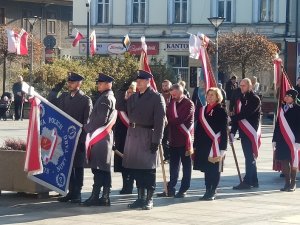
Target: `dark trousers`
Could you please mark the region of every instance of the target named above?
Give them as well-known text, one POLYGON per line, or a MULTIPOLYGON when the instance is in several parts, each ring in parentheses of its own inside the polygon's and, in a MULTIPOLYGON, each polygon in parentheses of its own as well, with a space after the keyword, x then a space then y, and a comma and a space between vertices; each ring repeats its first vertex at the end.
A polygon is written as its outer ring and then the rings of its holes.
POLYGON ((186 153, 185 147, 170 147, 170 160, 169 164, 170 168, 170 181, 168 184, 168 188, 169 192, 174 193, 176 191, 175 187, 177 183, 179 174, 180 167, 180 163, 182 164, 183 178, 182 176, 181 185, 179 192, 185 192, 189 189, 190 185, 192 169, 191 157, 189 156, 185 156, 185 151, 186 153))
POLYGON ((207 165, 207 167, 204 172, 205 176, 205 184, 207 189, 211 189, 215 190, 218 187, 220 179, 219 164, 220 163, 215 163, 215 164, 208 162, 207 165))
POLYGON ((75 193, 80 193, 83 185, 84 172, 84 168, 82 167, 75 167, 77 168, 72 168, 71 177, 70 175, 69 191, 72 193, 77 194, 75 193))
POLYGON ((110 188, 111 186, 111 172, 109 171, 105 171, 98 169, 92 169, 92 173, 94 174, 94 188, 99 188, 103 187, 106 188, 110 188))
POLYGON ((169 160, 170 158, 170 148, 168 138, 168 129, 169 128, 165 127, 162 141, 163 152, 164 160, 169 160))
POLYGON ((246 172, 244 178, 244 182, 250 185, 254 185, 258 183, 257 172, 256 161, 254 158, 252 148, 252 144, 248 137, 242 132, 240 132, 241 142, 244 155, 245 159, 245 164, 246 172))
POLYGON ((14 103, 15 116, 15 120, 17 120, 22 119, 23 118, 24 114, 24 108, 22 109, 22 100, 15 100, 14 103), (21 109, 22 111, 22 118, 21 117, 21 109))
POLYGON ((141 188, 145 189, 152 190, 154 191, 156 187, 156 169, 129 169, 130 173, 135 180, 136 180, 136 184, 137 188, 141 188))

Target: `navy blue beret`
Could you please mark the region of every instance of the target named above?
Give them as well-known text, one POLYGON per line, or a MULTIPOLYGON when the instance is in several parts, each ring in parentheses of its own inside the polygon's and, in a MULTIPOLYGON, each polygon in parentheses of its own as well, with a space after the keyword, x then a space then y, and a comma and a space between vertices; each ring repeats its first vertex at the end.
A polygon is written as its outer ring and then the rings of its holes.
POLYGON ((114 81, 114 78, 110 76, 103 73, 99 73, 98 75, 98 79, 97 77, 96 82, 106 82, 110 83, 114 81))
POLYGON ((151 79, 153 77, 152 74, 149 73, 145 71, 141 70, 140 69, 137 73, 137 79, 151 79))
POLYGON ((68 72, 68 81, 80 81, 84 80, 84 77, 83 76, 73 72, 68 72))

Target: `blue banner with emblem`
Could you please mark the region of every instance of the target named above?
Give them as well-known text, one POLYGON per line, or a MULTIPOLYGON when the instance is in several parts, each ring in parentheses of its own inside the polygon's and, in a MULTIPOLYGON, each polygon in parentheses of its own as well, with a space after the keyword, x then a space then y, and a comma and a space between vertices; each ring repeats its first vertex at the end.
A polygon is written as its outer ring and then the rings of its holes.
POLYGON ((40 156, 43 168, 42 173, 28 176, 30 179, 46 187, 63 195, 67 193, 73 162, 82 125, 74 119, 52 104, 39 96, 40 101, 39 106, 40 115, 37 119, 39 124, 39 128, 35 137, 39 137, 40 147, 40 156))

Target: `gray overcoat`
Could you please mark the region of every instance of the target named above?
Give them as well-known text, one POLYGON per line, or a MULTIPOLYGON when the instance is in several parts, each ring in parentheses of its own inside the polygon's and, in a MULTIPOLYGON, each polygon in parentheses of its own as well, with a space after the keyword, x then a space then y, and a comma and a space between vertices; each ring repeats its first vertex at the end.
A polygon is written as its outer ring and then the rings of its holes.
POLYGON ((129 127, 127 133, 125 146, 124 148, 123 165, 125 168, 136 169, 156 169, 158 162, 158 152, 153 154, 150 149, 151 143, 160 144, 162 139, 165 117, 165 103, 164 99, 161 94, 155 92, 149 87, 144 94, 140 96, 139 93, 134 94, 128 99, 127 104, 127 110, 129 119, 131 123, 135 123, 142 126, 153 127, 153 129, 149 128, 137 127, 135 128, 129 127))
MULTIPOLYGON (((53 103, 59 108, 69 115, 82 124, 86 124, 93 108, 91 99, 87 96, 80 90, 72 97, 70 93, 66 92, 62 93, 53 103)), ((85 145, 86 133, 82 130, 77 146, 73 164, 73 167, 82 167, 84 166, 85 156, 85 145)))
MULTIPOLYGON (((103 126, 108 124, 111 120, 115 111, 115 107, 116 101, 112 90, 109 90, 102 93, 97 100, 95 104, 88 123, 86 124, 84 128, 87 133, 93 133, 97 129, 103 126)), ((111 163, 112 152, 113 140, 113 132, 111 131, 104 139, 92 146, 91 150, 91 154, 89 164, 92 169, 99 169, 105 171, 110 171, 111 163)))

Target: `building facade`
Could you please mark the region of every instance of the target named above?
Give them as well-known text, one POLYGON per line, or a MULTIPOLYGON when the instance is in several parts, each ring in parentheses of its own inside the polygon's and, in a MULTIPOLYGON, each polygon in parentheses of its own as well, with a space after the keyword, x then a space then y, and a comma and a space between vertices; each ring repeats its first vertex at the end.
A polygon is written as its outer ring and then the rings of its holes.
MULTIPOLYGON (((27 19, 35 16, 39 17, 33 27, 32 34, 39 39, 40 39, 43 44, 43 49, 42 53, 43 61, 48 62, 52 62, 54 58, 59 56, 62 49, 66 49, 71 47, 69 35, 71 35, 72 7, 72 0, 0 0, 0 26, 4 26, 12 29, 17 28, 19 29, 24 28, 29 34, 30 30, 30 25, 27 19)), ((1 73, 0 80, 1 85, 0 90, 1 94, 4 89, 8 91, 12 88, 9 82, 13 76, 10 69, 13 65, 14 62, 6 60, 6 74, 3 65, 5 64, 0 64, 0 69, 1 73)))
MULTIPOLYGON (((121 38, 128 33, 132 41, 132 45, 129 51, 135 54, 139 52, 140 46, 140 37, 144 35, 150 51, 148 52, 150 60, 153 58, 161 59, 173 68, 174 76, 180 77, 187 82, 189 88, 193 88, 197 83, 194 79, 200 65, 199 62, 189 58, 188 47, 189 32, 195 34, 199 32, 203 33, 214 39, 216 35, 214 27, 210 23, 207 18, 217 16, 225 17, 225 21, 220 27, 220 33, 227 32, 241 31, 245 30, 265 35, 281 47, 281 52, 284 53, 285 39, 286 1, 280 0, 170 0, 91 0, 90 5, 90 20, 91 30, 96 30, 97 38, 97 54, 121 54, 125 51, 121 45, 121 38)), ((73 24, 81 33, 86 35, 87 13, 86 0, 76 0, 73 5, 73 24)), ((77 48, 72 48, 67 54, 78 57, 85 55, 86 40, 82 40, 77 48)))

